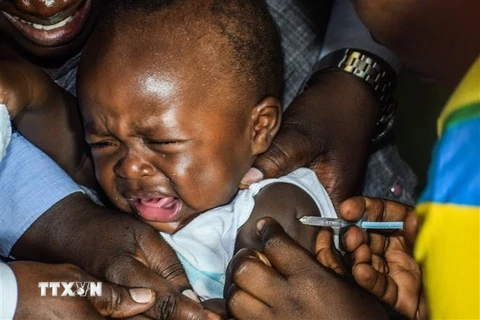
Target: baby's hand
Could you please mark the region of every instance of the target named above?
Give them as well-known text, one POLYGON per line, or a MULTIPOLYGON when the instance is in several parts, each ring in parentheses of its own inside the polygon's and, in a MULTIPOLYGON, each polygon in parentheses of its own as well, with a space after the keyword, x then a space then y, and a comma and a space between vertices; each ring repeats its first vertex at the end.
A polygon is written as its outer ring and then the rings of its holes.
POLYGON ((56 85, 44 71, 37 67, 25 61, 19 60, 0 60, 0 104, 5 104, 12 120, 18 116, 23 111, 27 108, 43 105, 47 100, 49 96, 55 89, 56 85))
POLYGON ((392 201, 362 197, 353 197, 343 202, 340 207, 339 214, 342 219, 349 221, 357 221, 363 217, 370 221, 405 221, 403 230, 382 232, 361 230, 357 227, 349 227, 341 238, 341 245, 345 251, 351 255, 352 265, 352 274, 359 285, 393 307, 399 312, 411 318, 422 318, 426 313, 425 306, 421 289, 422 283, 422 276, 420 267, 413 258, 413 241, 417 226, 414 212, 412 207, 392 201))

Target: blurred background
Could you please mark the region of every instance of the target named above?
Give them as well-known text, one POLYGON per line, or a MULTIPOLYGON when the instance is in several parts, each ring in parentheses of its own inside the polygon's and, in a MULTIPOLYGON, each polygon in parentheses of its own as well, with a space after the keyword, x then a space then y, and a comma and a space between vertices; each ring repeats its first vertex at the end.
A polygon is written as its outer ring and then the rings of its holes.
POLYGON ((398 103, 394 133, 395 141, 400 153, 405 161, 409 164, 417 175, 418 180, 417 189, 417 195, 424 189, 426 182, 428 170, 428 166, 434 143, 436 140, 436 121, 448 98, 451 93, 450 90, 438 84, 428 83, 417 76, 414 71, 404 68, 400 73, 395 94, 398 103))

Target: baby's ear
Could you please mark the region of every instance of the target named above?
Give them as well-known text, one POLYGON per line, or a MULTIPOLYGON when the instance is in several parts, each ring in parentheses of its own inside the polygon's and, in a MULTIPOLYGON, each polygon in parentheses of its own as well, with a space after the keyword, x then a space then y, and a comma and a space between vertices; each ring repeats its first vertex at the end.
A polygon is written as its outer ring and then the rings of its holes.
POLYGON ((282 116, 282 106, 280 101, 274 97, 267 97, 254 107, 251 114, 252 132, 252 149, 253 155, 257 155, 266 151, 270 146, 280 127, 282 116))

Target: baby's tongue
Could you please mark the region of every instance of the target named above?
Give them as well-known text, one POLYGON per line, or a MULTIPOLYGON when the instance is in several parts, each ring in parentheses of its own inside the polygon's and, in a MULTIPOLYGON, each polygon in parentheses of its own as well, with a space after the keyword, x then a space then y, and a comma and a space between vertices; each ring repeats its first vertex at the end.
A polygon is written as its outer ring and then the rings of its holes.
POLYGON ((144 198, 140 199, 135 205, 142 218, 149 221, 168 222, 175 221, 177 212, 179 207, 179 200, 174 197, 161 197, 157 198, 144 198))

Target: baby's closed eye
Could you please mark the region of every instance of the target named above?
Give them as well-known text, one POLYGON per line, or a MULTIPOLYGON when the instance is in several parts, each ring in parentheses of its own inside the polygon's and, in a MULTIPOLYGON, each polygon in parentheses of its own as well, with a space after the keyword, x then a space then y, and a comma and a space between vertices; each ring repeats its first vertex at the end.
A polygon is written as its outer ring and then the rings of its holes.
POLYGON ((110 147, 114 146, 114 143, 110 141, 100 141, 98 142, 92 142, 88 143, 87 141, 87 145, 92 149, 101 149, 110 147))

